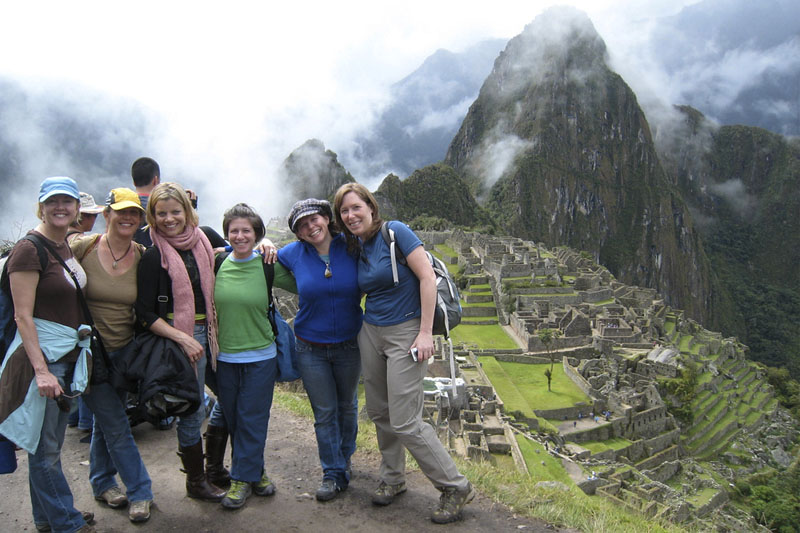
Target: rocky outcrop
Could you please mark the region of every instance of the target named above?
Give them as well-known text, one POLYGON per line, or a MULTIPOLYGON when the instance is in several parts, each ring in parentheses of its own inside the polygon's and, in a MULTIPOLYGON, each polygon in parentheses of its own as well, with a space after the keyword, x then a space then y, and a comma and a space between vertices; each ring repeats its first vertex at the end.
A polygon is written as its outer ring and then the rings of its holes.
POLYGON ((496 216, 503 229, 519 237, 588 251, 623 283, 654 288, 670 303, 703 321, 714 302, 709 264, 687 207, 660 164, 648 124, 633 92, 605 63, 605 45, 586 15, 571 8, 550 8, 510 42, 497 61, 449 149, 445 162, 453 166, 496 216))

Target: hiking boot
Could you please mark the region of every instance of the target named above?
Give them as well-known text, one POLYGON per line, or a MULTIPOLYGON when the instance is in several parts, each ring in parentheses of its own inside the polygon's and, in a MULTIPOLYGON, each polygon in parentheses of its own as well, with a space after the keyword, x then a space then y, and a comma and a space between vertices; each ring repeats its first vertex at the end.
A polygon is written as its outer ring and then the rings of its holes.
MULTIPOLYGON (((34 523, 36 531, 42 533, 46 533, 51 532, 51 526, 47 522, 43 523, 34 523)), ((86 511, 82 511, 81 513, 84 520, 88 525, 92 525, 95 523, 94 518, 94 513, 86 511)), ((91 530, 94 531, 94 529, 91 530)))
POLYGON ((232 479, 231 482, 230 488, 221 502, 222 506, 228 509, 237 509, 243 507, 247 498, 251 495, 253 491, 250 483, 232 479))
POLYGON ((128 501, 126 495, 122 493, 118 486, 113 486, 102 493, 98 496, 95 497, 96 500, 105 502, 110 508, 115 509, 121 508, 127 505, 128 501))
POLYGON ((475 497, 475 492, 469 482, 467 486, 464 490, 459 490, 454 487, 449 487, 442 489, 442 493, 440 497, 439 506, 433 514, 431 520, 435 523, 440 524, 444 524, 456 521, 462 519, 462 508, 475 497))
POLYGON ((137 501, 131 502, 129 510, 129 521, 136 523, 146 522, 150 517, 150 509, 151 501, 147 500, 137 501))
POLYGON ((316 499, 319 501, 327 501, 331 500, 336 497, 338 493, 342 490, 333 479, 328 478, 324 478, 322 482, 316 492, 316 499))
POLYGON ((265 471, 262 471, 262 476, 260 481, 253 484, 253 491, 256 495, 261 496, 270 496, 275 494, 276 488, 274 484, 267 475, 265 471))
POLYGON ((375 491, 372 496, 372 503, 376 505, 385 506, 391 504, 394 500, 395 496, 402 494, 406 491, 406 486, 404 482, 393 485, 388 484, 383 481, 381 482, 375 491))
POLYGON ((179 450, 178 454, 181 458, 183 466, 183 471, 186 472, 186 489, 188 497, 217 502, 222 500, 226 492, 208 481, 205 473, 203 461, 204 460, 202 439, 195 444, 189 447, 183 447, 179 446, 179 450))
POLYGON ((226 428, 211 425, 207 425, 207 432, 203 435, 206 441, 206 464, 206 474, 209 481, 217 487, 226 488, 230 486, 230 473, 224 466, 223 462, 228 438, 228 432, 226 428))

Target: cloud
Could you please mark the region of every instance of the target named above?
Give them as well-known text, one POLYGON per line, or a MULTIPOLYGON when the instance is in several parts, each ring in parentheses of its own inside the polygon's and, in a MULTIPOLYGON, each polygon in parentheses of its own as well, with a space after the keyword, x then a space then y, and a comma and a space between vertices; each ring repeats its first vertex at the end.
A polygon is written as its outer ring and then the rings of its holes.
POLYGON ((727 201, 740 217, 745 218, 751 213, 753 208, 757 205, 757 201, 755 197, 747 192, 746 186, 741 179, 736 178, 724 182, 708 184, 708 190, 727 201))
POLYGON ((475 154, 471 159, 470 175, 481 178, 486 191, 502 177, 520 154, 533 148, 536 143, 521 138, 513 134, 508 133, 505 123, 499 123, 481 143, 475 154))

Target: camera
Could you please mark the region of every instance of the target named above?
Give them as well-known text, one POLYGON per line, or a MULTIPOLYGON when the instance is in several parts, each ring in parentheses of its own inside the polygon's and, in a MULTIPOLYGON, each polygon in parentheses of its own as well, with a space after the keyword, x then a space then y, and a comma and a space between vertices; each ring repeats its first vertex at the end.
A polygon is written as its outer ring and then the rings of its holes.
POLYGON ((414 362, 418 362, 418 350, 416 347, 411 349, 410 348, 409 352, 414 362))

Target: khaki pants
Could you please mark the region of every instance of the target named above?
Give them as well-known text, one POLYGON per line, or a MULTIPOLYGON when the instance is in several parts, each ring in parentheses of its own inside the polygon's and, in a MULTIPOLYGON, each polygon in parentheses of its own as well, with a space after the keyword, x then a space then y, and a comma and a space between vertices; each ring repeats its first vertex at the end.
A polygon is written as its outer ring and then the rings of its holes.
POLYGON ((419 331, 420 319, 413 319, 393 326, 376 326, 364 323, 358 336, 365 390, 367 411, 371 420, 375 423, 379 447, 382 454, 382 460, 379 476, 385 483, 394 485, 405 481, 405 448, 411 453, 423 472, 437 488, 454 487, 460 490, 465 490, 469 482, 458 470, 451 457, 438 438, 432 426, 422 420, 423 404, 424 400, 422 382, 427 370, 427 364, 414 362, 408 351, 419 331))

